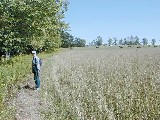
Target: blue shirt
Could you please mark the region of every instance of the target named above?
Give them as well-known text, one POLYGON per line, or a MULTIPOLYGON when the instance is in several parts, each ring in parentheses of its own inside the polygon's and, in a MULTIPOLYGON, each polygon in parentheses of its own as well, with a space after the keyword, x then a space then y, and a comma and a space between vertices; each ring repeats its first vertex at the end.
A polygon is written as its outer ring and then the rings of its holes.
POLYGON ((36 70, 40 70, 40 65, 39 58, 36 56, 34 56, 32 60, 32 69, 36 70))

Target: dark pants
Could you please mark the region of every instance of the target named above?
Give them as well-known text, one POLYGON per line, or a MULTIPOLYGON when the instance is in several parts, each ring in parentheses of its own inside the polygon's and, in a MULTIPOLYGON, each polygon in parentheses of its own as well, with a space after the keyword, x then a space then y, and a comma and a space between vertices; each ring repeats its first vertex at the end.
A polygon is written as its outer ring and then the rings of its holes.
POLYGON ((36 88, 40 88, 40 78, 38 70, 36 70, 32 73, 34 73, 34 78, 36 86, 36 88))

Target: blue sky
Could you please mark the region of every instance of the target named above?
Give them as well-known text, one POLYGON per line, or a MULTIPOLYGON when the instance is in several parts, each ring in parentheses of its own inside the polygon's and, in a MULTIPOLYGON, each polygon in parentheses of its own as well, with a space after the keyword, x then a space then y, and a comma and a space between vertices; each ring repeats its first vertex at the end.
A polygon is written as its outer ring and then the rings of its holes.
POLYGON ((66 12, 65 21, 70 24, 70 30, 69 32, 75 37, 83 38, 83 39, 87 40, 87 43, 97 38, 97 36, 101 36, 105 44, 109 38, 117 37, 118 39, 127 37, 132 35, 133 36, 137 36, 141 39, 140 40, 144 37, 148 39, 150 44, 150 40, 154 38, 157 42, 155 43, 159 44, 160 42, 160 9, 160 0, 68 0, 69 2, 68 11, 66 12))

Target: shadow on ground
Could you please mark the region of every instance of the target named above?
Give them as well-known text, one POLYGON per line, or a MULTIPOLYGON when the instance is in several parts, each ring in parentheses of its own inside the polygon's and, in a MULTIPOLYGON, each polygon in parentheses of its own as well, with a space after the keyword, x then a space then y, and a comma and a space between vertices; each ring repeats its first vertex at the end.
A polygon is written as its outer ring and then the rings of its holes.
POLYGON ((31 87, 28 83, 27 85, 20 87, 20 85, 18 89, 20 90, 22 89, 35 90, 35 87, 31 87))

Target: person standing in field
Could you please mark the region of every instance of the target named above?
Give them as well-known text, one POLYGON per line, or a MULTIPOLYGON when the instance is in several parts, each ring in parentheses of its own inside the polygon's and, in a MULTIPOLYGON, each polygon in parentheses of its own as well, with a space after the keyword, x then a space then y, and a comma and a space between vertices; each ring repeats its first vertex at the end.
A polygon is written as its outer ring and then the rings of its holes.
POLYGON ((32 51, 33 58, 32 61, 32 72, 34 75, 35 85, 35 89, 38 90, 40 89, 40 64, 38 56, 36 55, 36 51, 32 51))

